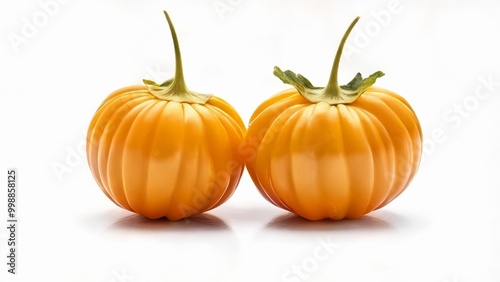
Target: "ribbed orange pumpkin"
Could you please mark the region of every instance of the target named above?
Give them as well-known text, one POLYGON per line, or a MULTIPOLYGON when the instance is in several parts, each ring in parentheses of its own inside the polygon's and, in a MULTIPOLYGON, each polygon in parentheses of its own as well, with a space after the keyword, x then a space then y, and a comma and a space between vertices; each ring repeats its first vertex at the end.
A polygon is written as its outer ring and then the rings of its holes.
POLYGON ((160 85, 147 80, 144 85, 133 86, 120 89, 109 95, 96 112, 89 126, 87 142, 87 157, 92 174, 105 195, 121 207, 149 218, 166 217, 171 220, 177 220, 201 213, 219 206, 229 198, 236 188, 244 169, 244 162, 237 152, 238 148, 243 142, 246 131, 245 126, 238 114, 227 102, 214 96, 196 93, 188 90, 184 82, 180 53, 174 29, 170 19, 165 12, 172 34, 176 55, 176 77, 160 85))
POLYGON ((251 117, 245 144, 246 165, 253 181, 263 196, 273 204, 310 220, 356 218, 386 205, 399 195, 409 184, 416 172, 420 161, 422 146, 422 132, 417 117, 408 102, 397 94, 388 90, 371 86, 384 73, 378 72, 363 80, 359 74, 348 85, 339 87, 337 83, 337 71, 343 46, 348 35, 359 18, 357 18, 348 29, 338 49, 329 83, 326 88, 313 87, 307 79, 290 71, 283 72, 275 67, 275 74, 286 83, 292 84, 295 88, 284 91, 268 99, 259 106, 251 117))

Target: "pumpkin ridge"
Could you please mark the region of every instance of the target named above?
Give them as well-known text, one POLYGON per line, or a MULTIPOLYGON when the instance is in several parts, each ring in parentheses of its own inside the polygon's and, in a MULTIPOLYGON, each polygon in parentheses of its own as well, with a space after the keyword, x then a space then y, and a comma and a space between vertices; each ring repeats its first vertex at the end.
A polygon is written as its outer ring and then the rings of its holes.
MULTIPOLYGON (((126 204, 130 207, 132 211, 136 212, 137 210, 136 204, 132 204, 131 196, 133 188, 130 188, 130 180, 127 176, 126 170, 124 167, 127 162, 126 160, 127 154, 125 153, 125 149, 133 136, 135 135, 133 131, 135 126, 139 126, 137 124, 140 116, 150 110, 150 108, 154 106, 155 102, 154 100, 149 100, 144 103, 139 104, 134 107, 127 112, 123 117, 122 121, 117 125, 117 129, 114 134, 110 143, 110 150, 108 151, 107 174, 108 179, 110 179, 110 173, 113 169, 113 167, 118 167, 110 160, 109 156, 115 143, 121 141, 117 141, 117 131, 122 128, 126 131, 126 135, 123 139, 123 144, 120 150, 119 159, 121 163, 119 171, 121 176, 122 177, 116 178, 121 180, 121 184, 120 187, 108 187, 113 190, 118 189, 122 190, 124 196, 126 201, 126 204), (127 129, 123 128, 123 122, 127 117, 128 115, 132 120, 127 129), (135 110, 137 112, 132 112, 135 110)), ((135 171, 134 174, 138 174, 135 171)))

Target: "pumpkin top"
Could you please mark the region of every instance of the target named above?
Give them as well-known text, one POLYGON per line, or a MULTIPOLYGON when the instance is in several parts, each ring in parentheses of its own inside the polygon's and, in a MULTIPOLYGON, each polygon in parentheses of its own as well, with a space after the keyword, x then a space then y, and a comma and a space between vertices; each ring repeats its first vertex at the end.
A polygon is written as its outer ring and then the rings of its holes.
POLYGON ((187 88, 184 78, 183 71, 182 62, 178 40, 173 24, 167 12, 164 11, 171 33, 174 46, 176 67, 174 77, 160 84, 153 81, 144 79, 143 81, 151 94, 158 98, 163 100, 181 102, 201 104, 205 104, 213 95, 209 94, 203 94, 192 91, 187 88))
POLYGON ((338 71, 340 60, 345 43, 350 33, 361 17, 356 17, 350 25, 344 35, 340 43, 336 54, 328 83, 326 87, 316 87, 306 78, 300 74, 297 74, 289 70, 283 71, 277 66, 274 69, 274 75, 281 79, 285 83, 294 86, 297 90, 304 98, 312 103, 326 102, 331 105, 344 104, 348 104, 354 102, 364 91, 375 83, 377 78, 384 76, 383 71, 377 71, 368 77, 363 79, 361 74, 357 73, 355 77, 346 85, 339 86, 338 81, 338 71))

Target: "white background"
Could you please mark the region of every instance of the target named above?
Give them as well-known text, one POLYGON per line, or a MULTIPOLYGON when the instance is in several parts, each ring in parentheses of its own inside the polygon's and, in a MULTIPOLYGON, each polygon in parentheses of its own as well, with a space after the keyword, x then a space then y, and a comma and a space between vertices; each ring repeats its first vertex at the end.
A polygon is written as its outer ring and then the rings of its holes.
POLYGON ((426 281, 433 282, 500 281, 500 81, 498 29, 500 25, 500 6, 498 1, 425 1, 397 0, 358 1, 212 0, 140 1, 122 0, 58 1, 2 1, 0 5, 0 89, 0 172, 1 176, 0 213, 6 222, 6 170, 17 167, 19 175, 18 276, 7 274, 7 229, 0 228, 0 281, 358 281, 426 281), (111 91, 149 78, 160 82, 171 77, 174 71, 173 50, 169 31, 162 12, 165 8, 170 13, 179 37, 187 84, 192 90, 214 94, 229 101, 247 122, 252 112, 264 99, 287 87, 271 74, 274 65, 302 73, 318 86, 326 83, 338 42, 350 22, 358 15, 362 17, 350 38, 341 63, 340 82, 345 84, 359 71, 366 75, 380 69, 387 74, 375 84, 399 93, 410 102, 420 119, 425 139, 424 159, 414 180, 405 192, 389 205, 358 220, 309 222, 296 218, 266 202, 257 191, 246 173, 233 197, 222 206, 187 222, 148 221, 113 205, 102 193, 90 174, 84 152, 86 129, 97 107, 111 91))

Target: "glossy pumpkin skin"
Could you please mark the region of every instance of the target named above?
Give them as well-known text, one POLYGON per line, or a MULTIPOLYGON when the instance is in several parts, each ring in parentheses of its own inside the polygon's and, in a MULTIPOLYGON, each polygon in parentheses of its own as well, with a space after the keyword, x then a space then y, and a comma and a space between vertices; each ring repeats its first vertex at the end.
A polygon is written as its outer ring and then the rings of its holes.
POLYGON ((275 205, 310 220, 356 218, 386 205, 406 189, 416 172, 420 162, 422 147, 422 132, 418 119, 408 102, 397 94, 388 90, 371 86, 351 104, 330 105, 324 102, 312 103, 305 99, 294 89, 286 90, 268 99, 257 108, 251 118, 245 143, 246 167, 253 181, 264 198, 275 205))
POLYGON ((150 93, 146 86, 133 86, 117 90, 108 96, 96 112, 89 126, 87 142, 87 157, 92 174, 102 190, 114 203, 123 208, 150 218, 166 217, 171 220, 177 220, 201 213, 217 207, 230 197, 238 184, 244 169, 244 161, 237 151, 244 139, 246 131, 244 124, 234 109, 226 101, 213 96, 204 104, 190 103, 164 100, 150 93))

